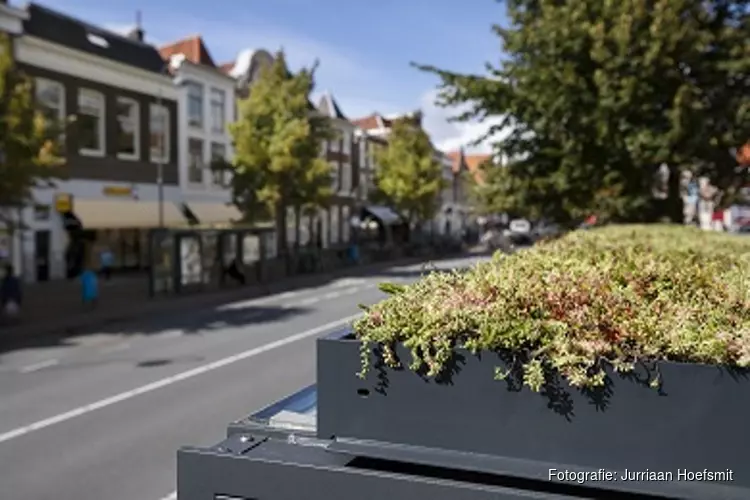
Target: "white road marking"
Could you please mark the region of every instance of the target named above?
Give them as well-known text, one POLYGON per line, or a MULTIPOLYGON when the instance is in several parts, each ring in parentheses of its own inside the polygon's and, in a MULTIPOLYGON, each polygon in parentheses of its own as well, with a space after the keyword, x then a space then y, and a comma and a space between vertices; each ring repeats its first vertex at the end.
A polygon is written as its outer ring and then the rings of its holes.
POLYGON ((310 297, 308 298, 298 302, 298 305, 302 306, 311 305, 316 303, 320 301, 322 299, 319 297, 310 297))
POLYGON ((177 491, 175 491, 170 494, 162 498, 161 500, 177 500, 177 491))
POLYGON ((332 283, 332 286, 337 287, 344 287, 348 286, 361 284, 366 282, 366 280, 361 278, 343 278, 332 283))
POLYGON ((130 343, 121 343, 107 348, 102 349, 98 352, 104 354, 112 353, 128 349, 130 348, 130 343))
POLYGON ((22 367, 19 371, 22 373, 29 373, 41 370, 58 364, 60 360, 54 359, 47 360, 36 363, 22 367))
POLYGON ((285 338, 206 364, 148 384, 135 389, 120 393, 115 395, 33 423, 4 433, 0 435, 0 443, 6 442, 19 437, 113 405, 128 400, 137 396, 155 391, 162 388, 224 367, 246 359, 251 358, 307 338, 319 335, 334 328, 339 327, 351 322, 361 314, 355 314, 285 338))
POLYGON ((243 309, 252 306, 263 305, 277 301, 280 299, 288 299, 296 296, 301 292, 285 292, 278 295, 274 295, 234 302, 216 308, 217 311, 225 311, 239 309, 243 309))
POLYGON ((357 293, 362 290, 368 288, 368 284, 364 286, 358 286, 343 290, 338 294, 340 295, 351 295, 357 293))
POLYGON ((323 299, 333 299, 339 297, 341 294, 341 292, 329 292, 323 296, 323 299))
POLYGON ((184 330, 180 329, 169 329, 171 330, 166 330, 159 333, 155 335, 156 338, 163 339, 171 339, 175 338, 180 337, 184 334, 184 330))

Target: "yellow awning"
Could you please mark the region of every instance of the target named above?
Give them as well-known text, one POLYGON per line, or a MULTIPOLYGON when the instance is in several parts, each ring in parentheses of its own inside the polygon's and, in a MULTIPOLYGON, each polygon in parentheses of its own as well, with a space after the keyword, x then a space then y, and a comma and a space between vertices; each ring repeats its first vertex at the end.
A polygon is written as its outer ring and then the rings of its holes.
POLYGON ((239 222, 242 218, 242 213, 233 205, 228 205, 224 203, 207 203, 191 202, 187 204, 190 210, 197 218, 200 224, 226 224, 232 222, 239 222))
MULTIPOLYGON (((123 200, 99 200, 75 199, 73 203, 73 213, 79 218, 84 229, 150 228, 159 227, 159 203, 154 201, 146 201, 129 199, 123 200)), ((187 224, 186 218, 181 211, 174 203, 165 201, 163 204, 164 226, 183 226, 187 224)))

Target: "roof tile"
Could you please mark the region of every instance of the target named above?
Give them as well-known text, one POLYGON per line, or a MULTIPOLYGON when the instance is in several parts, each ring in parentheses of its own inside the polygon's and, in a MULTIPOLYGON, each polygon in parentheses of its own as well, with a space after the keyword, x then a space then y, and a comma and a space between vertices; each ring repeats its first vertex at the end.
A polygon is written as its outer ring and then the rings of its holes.
POLYGON ((486 154, 480 154, 466 155, 460 150, 447 153, 453 164, 453 173, 459 173, 464 165, 467 171, 469 171, 476 181, 481 182, 482 174, 481 165, 492 160, 492 155, 486 154))
POLYGON ((378 121, 379 115, 375 113, 374 114, 362 118, 351 120, 353 124, 361 129, 366 130, 372 130, 380 128, 380 125, 378 121))
POLYGON ((194 35, 184 39, 168 44, 159 48, 159 52, 164 60, 168 60, 174 55, 183 54, 188 61, 192 63, 206 66, 216 68, 216 65, 200 35, 194 35))

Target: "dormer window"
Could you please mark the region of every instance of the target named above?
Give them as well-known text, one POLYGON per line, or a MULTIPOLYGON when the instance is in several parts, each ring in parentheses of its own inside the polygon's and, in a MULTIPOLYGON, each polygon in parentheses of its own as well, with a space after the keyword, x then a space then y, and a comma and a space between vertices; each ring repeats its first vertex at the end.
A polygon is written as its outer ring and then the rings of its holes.
POLYGON ((169 62, 170 68, 175 69, 179 68, 185 60, 186 58, 184 54, 180 53, 171 56, 169 62))
POLYGON ((87 40, 94 45, 103 48, 109 48, 109 44, 107 40, 101 36, 93 33, 87 33, 87 40))

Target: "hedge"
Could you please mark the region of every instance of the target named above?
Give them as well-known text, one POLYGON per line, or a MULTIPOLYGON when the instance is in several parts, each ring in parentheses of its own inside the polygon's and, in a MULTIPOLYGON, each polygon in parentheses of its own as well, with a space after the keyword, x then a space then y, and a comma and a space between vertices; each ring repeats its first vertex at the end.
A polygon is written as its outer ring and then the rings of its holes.
MULTIPOLYGON (((440 374, 458 346, 475 353, 487 350, 509 354, 522 372, 524 383, 538 392, 552 369, 576 387, 589 388, 603 385, 608 367, 621 372, 631 371, 639 361, 668 361, 750 367, 750 300, 748 296, 750 252, 750 238, 680 226, 660 225, 621 225, 571 233, 561 238, 512 255, 496 254, 491 261, 483 262, 466 272, 431 273, 410 286, 385 284, 380 287, 391 294, 386 300, 365 309, 365 316, 354 324, 354 335, 362 341, 362 377, 369 371, 371 349, 377 344, 387 366, 400 367, 393 348, 400 342, 412 352, 411 370, 421 370, 433 378, 440 374)), ((504 379, 509 370, 497 367, 495 377, 504 379)), ((651 385, 659 386, 658 372, 651 385)))

